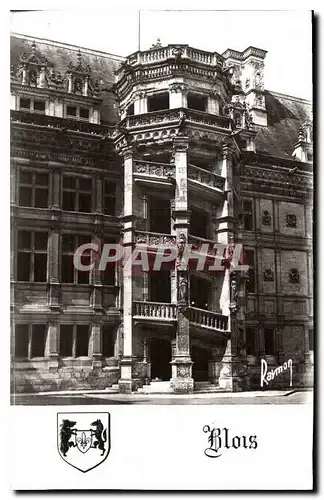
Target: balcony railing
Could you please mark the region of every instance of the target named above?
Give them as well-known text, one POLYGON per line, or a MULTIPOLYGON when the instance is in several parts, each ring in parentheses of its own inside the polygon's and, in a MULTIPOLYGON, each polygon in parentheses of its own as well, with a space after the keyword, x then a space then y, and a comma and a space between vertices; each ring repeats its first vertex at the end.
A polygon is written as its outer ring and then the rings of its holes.
POLYGON ((195 325, 209 329, 216 330, 220 330, 226 333, 228 326, 228 317, 216 312, 206 310, 192 307, 189 307, 189 321, 195 325))
POLYGON ((128 129, 144 127, 148 126, 149 127, 157 125, 176 124, 184 118, 187 123, 198 124, 209 127, 230 130, 230 119, 223 116, 210 114, 205 112, 184 108, 177 108, 175 109, 168 109, 150 112, 142 114, 128 116, 121 121, 121 126, 128 129))
POLYGON ((177 309, 175 304, 167 303, 151 302, 147 302, 133 301, 133 315, 135 318, 139 318, 157 320, 176 320, 177 316, 177 309))
POLYGON ((207 250, 206 254, 212 255, 216 255, 217 253, 217 248, 214 248, 217 242, 212 240, 196 236, 189 234, 188 237, 188 243, 192 245, 192 250, 196 251, 200 251, 202 249, 202 245, 204 245, 207 250))
POLYGON ((150 246, 169 245, 176 245, 176 236, 170 235, 170 234, 139 231, 135 231, 135 244, 142 244, 150 246))
POLYGON ((161 163, 144 161, 142 160, 134 160, 133 165, 133 170, 134 174, 136 174, 140 176, 144 176, 164 178, 175 177, 175 166, 173 165, 161 163))
POLYGON ((157 62, 162 62, 176 57, 181 55, 181 58, 186 60, 186 62, 191 61, 211 66, 222 65, 224 58, 216 52, 209 52, 202 50, 193 48, 186 45, 167 45, 169 46, 152 48, 148 50, 134 53, 127 57, 126 61, 128 65, 145 64, 153 64, 157 62))
POLYGON ((200 168, 189 163, 188 168, 188 179, 203 185, 223 191, 225 183, 225 178, 222 177, 214 173, 200 168))
POLYGON ((46 115, 19 110, 11 110, 11 123, 17 123, 28 124, 43 127, 47 129, 52 129, 78 132, 101 137, 112 137, 114 129, 112 125, 107 125, 91 123, 75 119, 71 119, 46 115))

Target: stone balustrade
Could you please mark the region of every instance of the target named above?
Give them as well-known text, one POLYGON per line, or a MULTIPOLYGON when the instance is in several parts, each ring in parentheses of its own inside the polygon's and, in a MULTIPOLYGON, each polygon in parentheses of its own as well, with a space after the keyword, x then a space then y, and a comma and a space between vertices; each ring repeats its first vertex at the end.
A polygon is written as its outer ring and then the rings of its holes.
POLYGON ((109 125, 96 124, 78 120, 52 116, 48 115, 33 113, 26 111, 11 110, 11 123, 17 123, 28 124, 43 127, 47 129, 54 129, 68 131, 79 132, 104 138, 112 138, 114 133, 114 127, 109 125))
POLYGON ((203 185, 223 191, 225 183, 225 178, 221 177, 221 176, 209 171, 193 165, 189 163, 188 168, 188 179, 203 185))
POLYGON ((195 325, 201 327, 214 330, 219 330, 227 333, 228 325, 228 317, 216 312, 206 310, 193 307, 189 307, 189 321, 195 325))
POLYGON ((150 176, 162 178, 162 177, 167 178, 171 177, 175 177, 175 166, 173 165, 155 162, 151 162, 140 160, 134 160, 133 165, 133 173, 137 175, 144 176, 150 176))
POLYGON ((156 246, 165 245, 167 246, 176 245, 176 236, 170 235, 170 234, 141 231, 135 231, 135 244, 142 244, 150 246, 156 246))
POLYGON ((138 318, 158 320, 176 320, 177 316, 177 308, 175 304, 167 303, 151 302, 137 301, 133 301, 133 317, 138 318))
POLYGON ((158 125, 177 124, 184 119, 186 123, 197 124, 203 126, 209 130, 216 128, 231 130, 231 120, 227 117, 208 113, 187 108, 178 108, 174 109, 168 109, 150 112, 142 114, 128 116, 120 122, 120 128, 126 127, 127 129, 147 127, 150 127, 158 125))
POLYGON ((210 52, 194 48, 187 45, 169 45, 164 47, 156 47, 143 51, 134 53, 126 58, 126 64, 133 66, 141 64, 142 65, 153 64, 157 62, 163 62, 169 60, 180 58, 186 60, 186 62, 191 62, 198 63, 214 67, 215 65, 222 66, 224 60, 222 56, 215 52, 210 52))

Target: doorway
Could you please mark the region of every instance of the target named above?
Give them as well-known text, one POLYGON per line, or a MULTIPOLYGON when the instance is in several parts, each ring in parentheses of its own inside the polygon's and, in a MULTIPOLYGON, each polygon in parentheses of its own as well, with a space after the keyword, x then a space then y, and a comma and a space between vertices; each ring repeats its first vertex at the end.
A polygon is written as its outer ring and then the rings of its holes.
POLYGON ((210 358, 210 350, 196 345, 192 345, 191 350, 191 357, 193 362, 194 362, 192 370, 192 374, 194 381, 208 381, 208 362, 210 358))
POLYGON ((162 381, 166 381, 170 380, 171 376, 171 345, 170 341, 166 339, 156 338, 152 338, 150 348, 151 374, 151 379, 153 380, 157 378, 162 381))

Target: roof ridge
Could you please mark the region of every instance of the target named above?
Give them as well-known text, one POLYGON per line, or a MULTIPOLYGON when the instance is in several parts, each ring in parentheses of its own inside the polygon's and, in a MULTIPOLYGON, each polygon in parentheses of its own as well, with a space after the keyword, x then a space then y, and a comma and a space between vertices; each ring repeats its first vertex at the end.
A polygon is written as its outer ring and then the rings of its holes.
POLYGON ((78 45, 74 45, 69 43, 61 42, 44 38, 37 37, 20 33, 10 32, 10 36, 15 38, 28 40, 31 41, 35 41, 36 43, 40 43, 57 46, 58 47, 71 49, 76 51, 80 50, 85 53, 92 55, 100 55, 104 57, 112 59, 113 58, 119 61, 125 60, 125 57, 95 49, 86 48, 78 45))
POLYGON ((272 94, 272 95, 284 97, 289 99, 306 103, 312 105, 312 101, 308 99, 295 96, 291 96, 291 95, 266 89, 265 92, 272 94))

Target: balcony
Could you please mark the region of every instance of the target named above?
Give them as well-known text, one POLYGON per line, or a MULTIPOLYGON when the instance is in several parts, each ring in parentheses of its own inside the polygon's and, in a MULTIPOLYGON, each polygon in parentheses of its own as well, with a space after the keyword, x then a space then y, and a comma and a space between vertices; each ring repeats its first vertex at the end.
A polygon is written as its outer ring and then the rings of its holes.
POLYGON ((205 329, 222 331, 223 333, 227 333, 228 323, 228 317, 216 312, 206 310, 192 307, 189 307, 189 320, 192 325, 199 327, 205 328, 205 329))
POLYGON ((148 320, 160 322, 169 322, 176 321, 177 317, 177 308, 175 304, 168 303, 150 302, 133 301, 133 318, 139 320, 148 320))
POLYGON ((145 181, 156 182, 163 182, 172 185, 170 181, 170 177, 175 177, 175 166, 173 165, 155 162, 151 162, 140 160, 134 160, 133 165, 133 171, 134 179, 145 183, 145 181))
POLYGON ((69 132, 69 131, 82 133, 102 138, 110 138, 113 134, 113 127, 108 125, 96 124, 78 120, 33 113, 26 111, 21 111, 11 110, 11 123, 16 123, 32 125, 42 127, 47 130, 54 130, 59 131, 64 130, 64 132, 69 132))

